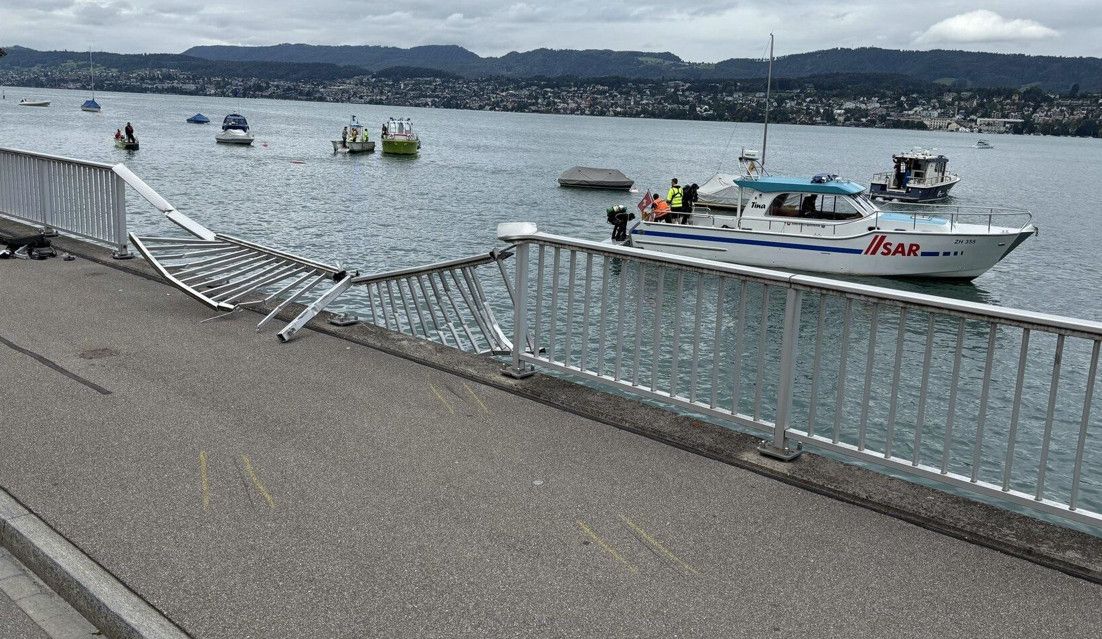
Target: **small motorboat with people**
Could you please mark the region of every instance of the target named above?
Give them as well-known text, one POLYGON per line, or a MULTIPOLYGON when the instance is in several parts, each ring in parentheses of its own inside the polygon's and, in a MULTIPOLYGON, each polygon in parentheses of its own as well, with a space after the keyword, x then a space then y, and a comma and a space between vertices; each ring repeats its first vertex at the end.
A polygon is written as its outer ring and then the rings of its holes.
POLYGON ((383 154, 408 155, 416 155, 421 147, 421 143, 417 134, 413 131, 411 119, 397 119, 392 117, 383 125, 381 135, 383 154))
POLYGON ((634 183, 632 179, 628 178, 624 173, 616 169, 575 166, 563 172, 558 179, 559 185, 563 187, 586 188, 620 190, 630 190, 634 183))
POLYGON ((697 206, 689 213, 657 219, 640 203, 643 218, 627 231, 624 219, 614 220, 614 241, 663 252, 752 266, 845 275, 936 278, 969 280, 982 275, 1037 231, 1028 210, 940 205, 906 205, 903 210, 882 210, 867 196, 865 187, 826 173, 808 178, 760 175, 735 177, 733 201, 744 202, 731 211, 720 212, 697 206))
POLYGON ((45 100, 29 100, 23 97, 18 104, 19 106, 36 107, 47 107, 51 105, 51 101, 45 100))
POLYGON ((134 136, 134 130, 132 125, 129 121, 123 129, 117 129, 114 138, 114 143, 117 148, 130 151, 136 151, 140 148, 138 139, 134 136))
POLYGON ((231 113, 224 118, 221 132, 215 135, 216 143, 240 145, 252 145, 254 138, 250 131, 249 126, 245 117, 236 113, 231 113))
POLYGON ((986 150, 987 149, 991 149, 994 147, 987 140, 983 139, 978 139, 973 148, 986 150))
POLYGON ((870 182, 869 193, 874 198, 904 202, 931 202, 947 198, 950 191, 962 178, 946 169, 948 160, 944 155, 925 149, 916 148, 893 156, 893 170, 875 174, 870 182))
POLYGON ((357 121, 357 117, 353 114, 349 124, 342 129, 340 139, 331 141, 334 153, 369 153, 375 151, 375 142, 370 140, 366 127, 357 121))
POLYGON ((186 119, 186 123, 199 124, 206 124, 210 123, 210 119, 201 113, 198 113, 186 119))

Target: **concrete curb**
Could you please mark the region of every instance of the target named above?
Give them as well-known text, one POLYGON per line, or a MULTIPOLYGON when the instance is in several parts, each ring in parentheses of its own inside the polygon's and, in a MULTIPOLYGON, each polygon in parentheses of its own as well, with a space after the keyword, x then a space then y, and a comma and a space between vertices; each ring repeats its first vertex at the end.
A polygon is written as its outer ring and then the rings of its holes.
POLYGON ((5 491, 0 488, 0 544, 110 639, 191 639, 189 635, 52 528, 5 491))
MULTIPOLYGON (((808 452, 793 462, 781 462, 760 455, 756 449, 760 439, 708 421, 674 413, 668 409, 540 373, 521 381, 502 376, 499 362, 393 332, 370 324, 339 328, 328 324, 329 313, 323 313, 307 325, 314 331, 360 344, 646 437, 802 488, 1072 575, 1102 584, 1102 538, 1086 533, 808 452)), ((143 260, 113 261, 107 250, 72 239, 58 238, 58 247, 90 260, 154 280, 163 281, 143 260)), ((288 321, 301 311, 301 305, 289 305, 279 317, 288 321)), ((265 315, 271 308, 251 308, 265 315)))

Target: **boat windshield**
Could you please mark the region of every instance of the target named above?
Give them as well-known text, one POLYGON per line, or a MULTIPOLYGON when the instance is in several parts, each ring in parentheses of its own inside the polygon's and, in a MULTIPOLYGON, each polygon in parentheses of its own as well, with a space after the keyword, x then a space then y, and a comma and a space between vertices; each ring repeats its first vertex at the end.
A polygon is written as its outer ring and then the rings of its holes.
POLYGON ((807 193, 782 193, 775 196, 766 210, 766 215, 776 217, 791 217, 821 220, 846 220, 862 218, 874 211, 864 208, 859 198, 867 198, 863 194, 856 197, 842 195, 807 193))
POLYGON ((243 116, 235 114, 230 114, 225 117, 223 124, 223 130, 232 129, 236 129, 248 132, 248 125, 247 121, 243 116))

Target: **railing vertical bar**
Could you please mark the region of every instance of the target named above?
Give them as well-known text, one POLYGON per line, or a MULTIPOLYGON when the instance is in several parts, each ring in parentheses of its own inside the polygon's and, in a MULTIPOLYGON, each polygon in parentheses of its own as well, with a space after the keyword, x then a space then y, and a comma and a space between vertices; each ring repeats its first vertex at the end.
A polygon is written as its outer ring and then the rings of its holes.
POLYGON ((843 314, 843 326, 842 341, 839 356, 839 372, 837 380, 835 414, 833 428, 832 441, 836 444, 840 441, 841 419, 844 411, 845 393, 849 351, 850 324, 852 313, 852 299, 846 297, 843 314))
POLYGON ((866 439, 870 397, 875 359, 879 314, 879 304, 873 303, 871 308, 870 321, 870 328, 866 360, 865 377, 859 422, 858 443, 858 451, 864 451, 866 447, 866 439))
POLYGON ((452 297, 446 283, 441 274, 437 271, 436 276, 440 281, 440 285, 438 286, 432 272, 426 275, 430 286, 440 305, 441 312, 444 317, 455 340, 458 346, 461 342, 459 331, 455 328, 455 324, 450 318, 447 313, 447 307, 444 303, 444 299, 446 298, 458 322, 474 351, 478 351, 478 346, 469 330, 452 297), (444 292, 444 296, 440 292, 442 288, 444 292))
POLYGON ((1036 500, 1043 500, 1045 482, 1047 471, 1047 460, 1049 452, 1054 419, 1054 415, 1060 377, 1065 335, 1060 333, 1057 338, 1047 411, 1038 470, 1036 493, 1036 500))
MULTIPOLYGON (((482 312, 477 300, 477 296, 469 281, 469 275, 465 269, 453 268, 447 272, 451 277, 469 311, 485 341, 488 349, 493 350, 495 343, 495 336, 482 312), (456 274, 456 270, 460 270, 463 276, 462 282, 456 274), (463 287, 465 281, 467 286, 463 287)), ((482 351, 480 348, 476 348, 476 352, 482 351)))
MULTIPOLYGON (((544 291, 545 252, 546 246, 541 243, 538 248, 537 257, 536 296, 535 314, 533 320, 533 337, 534 349, 533 356, 538 358, 539 354, 542 320, 542 311, 544 291)), ((517 268, 522 268, 518 260, 517 268)))
POLYGON ((741 394, 743 335, 745 330, 746 292, 747 285, 745 280, 740 280, 738 291, 739 300, 736 312, 736 325, 732 372, 732 414, 735 415, 739 413, 741 394))
POLYGON ((961 317, 958 321, 958 327, 953 369, 951 377, 946 427, 943 439, 942 457, 940 468, 941 474, 946 474, 949 462, 958 393, 959 381, 965 329, 965 320, 961 317))
POLYGON ((419 274, 415 276, 419 288, 425 301, 426 307, 435 331, 439 338, 442 344, 449 345, 446 338, 446 334, 443 330, 440 323, 437 318, 433 297, 429 295, 428 291, 424 284, 423 275, 419 274))
POLYGON ((590 349, 590 316, 591 296, 593 265, 593 253, 586 252, 585 276, 583 296, 583 314, 580 357, 579 362, 579 369, 585 371, 587 363, 588 353, 590 349))
POLYGON ((689 399, 691 403, 695 403, 697 397, 698 375, 698 365, 701 335, 703 295, 703 290, 705 285, 703 274, 697 274, 696 281, 696 299, 693 318, 693 336, 690 375, 690 392, 689 399))
POLYGON ((719 367, 721 347, 725 290, 727 285, 726 278, 719 276, 717 282, 715 325, 713 339, 713 353, 710 379, 711 387, 709 407, 713 409, 717 408, 719 381, 719 367))
POLYGON ((1027 363, 1031 329, 1025 327, 1022 332, 1016 382, 1009 429, 1007 451, 1004 467, 1002 489, 1005 492, 1009 490, 1012 472, 1014 453, 1019 422, 1023 388, 1027 363))
POLYGON ((665 274, 660 266, 656 271, 657 282, 655 289, 655 308, 654 312, 651 349, 652 353, 651 380, 650 390, 655 391, 657 387, 662 337, 662 328, 661 317, 665 299, 664 288, 665 274))
POLYGON ((808 436, 814 436, 815 426, 815 419, 817 414, 819 375, 821 365, 822 343, 822 337, 824 332, 825 312, 827 298, 825 293, 819 293, 819 299, 815 335, 816 336, 813 357, 811 377, 811 385, 809 393, 808 425, 807 430, 808 436))
POLYGON ((549 308, 549 335, 548 344, 546 348, 548 362, 554 362, 556 336, 557 330, 558 299, 559 279, 560 271, 561 249, 557 245, 554 249, 553 261, 551 301, 549 308))
POLYGON ((377 325, 377 318, 375 306, 374 294, 371 286, 367 286, 368 306, 370 310, 372 324, 377 325))
POLYGON ((633 386, 639 386, 640 374, 642 335, 642 319, 644 300, 643 296, 645 281, 645 263, 641 261, 637 261, 637 270, 636 305, 635 320, 633 366, 633 386))
POLYGON ((757 352, 758 364, 757 368, 753 409, 753 418, 756 422, 760 418, 764 386, 764 370, 766 357, 768 322, 769 324, 769 310, 771 289, 768 284, 762 284, 762 313, 757 352))
POLYGON ((674 328, 673 335, 673 341, 670 371, 670 396, 675 398, 678 394, 678 380, 680 353, 681 331, 681 298, 683 294, 684 286, 684 270, 678 270, 676 282, 676 291, 674 301, 674 314, 672 323, 674 328))
MULTIPOLYGON (((596 372, 600 375, 604 375, 604 366, 606 345, 607 325, 608 287, 608 282, 611 258, 607 255, 603 257, 601 276, 600 308, 598 326, 599 326, 598 349, 597 367, 596 372)), ((618 332, 617 338, 621 337, 618 332)))
POLYGON ((912 461, 912 466, 919 465, 924 422, 928 384, 932 355, 932 348, 934 336, 934 317, 932 313, 928 315, 926 339, 916 417, 912 461))
POLYGON ((622 379, 622 355, 624 339, 625 308, 626 302, 627 274, 629 262, 621 259, 620 264, 617 318, 617 329, 614 335, 615 339, 614 379, 618 381, 622 379))
POLYGON ((409 290, 410 298, 417 316, 425 338, 427 339, 431 339, 431 332, 428 327, 421 309, 421 304, 416 294, 416 290, 413 286, 412 282, 412 278, 404 278, 406 285, 409 290))
POLYGON ((1081 471, 1092 404, 1100 351, 1102 341, 1094 340, 1085 389, 1085 396, 1081 422, 1077 442, 1075 458, 1073 469, 1069 508, 1073 511, 1077 509, 1079 489, 1081 478, 1081 471))
POLYGON ((441 287, 450 305, 462 328, 465 335, 469 341, 473 350, 477 352, 481 350, 464 316, 456 303, 452 294, 452 288, 448 283, 445 277, 445 272, 438 270, 437 275, 440 281, 441 287))
POLYGON ((569 270, 567 294, 567 306, 565 319, 563 323, 564 333, 564 345, 562 357, 563 364, 567 366, 571 366, 573 339, 573 334, 575 329, 574 320, 574 305, 576 285, 577 250, 570 250, 569 255, 568 266, 569 270))
POLYGON ((980 401, 972 464, 971 480, 974 484, 978 479, 982 458, 982 446, 987 416, 988 402, 991 378, 993 373, 994 353, 995 355, 998 325, 992 321, 989 325, 989 332, 986 358, 981 389, 980 401))
POLYGON ((907 307, 903 306, 899 311, 897 334, 889 410, 884 453, 885 460, 891 458, 894 441, 894 433, 897 415, 898 399, 900 391, 901 371, 905 338, 906 333, 907 307))

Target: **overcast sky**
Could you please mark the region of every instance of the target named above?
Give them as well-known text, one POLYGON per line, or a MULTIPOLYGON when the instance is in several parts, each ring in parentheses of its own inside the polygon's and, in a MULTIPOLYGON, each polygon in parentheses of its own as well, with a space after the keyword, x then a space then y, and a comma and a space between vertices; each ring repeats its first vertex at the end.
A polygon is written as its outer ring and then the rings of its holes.
POLYGON ((39 49, 102 50, 122 52, 178 52, 196 44, 275 44, 284 42, 410 46, 424 44, 459 44, 484 56, 537 48, 599 48, 670 51, 689 61, 714 61, 734 57, 762 57, 768 32, 777 34, 777 55, 834 47, 872 46, 913 49, 941 48, 1102 57, 1102 12, 1099 0, 1001 0, 994 2, 927 0, 920 2, 853 0, 711 0, 656 3, 652 0, 388 0, 266 0, 262 2, 211 0, 1 0, 0 5, 0 45, 18 44, 39 49))

